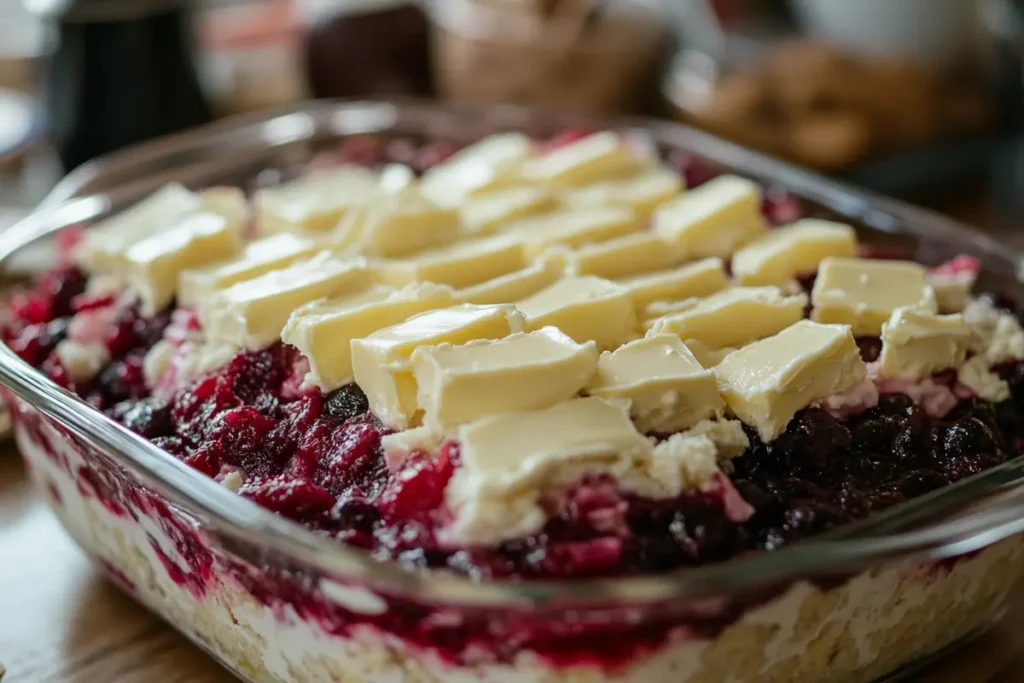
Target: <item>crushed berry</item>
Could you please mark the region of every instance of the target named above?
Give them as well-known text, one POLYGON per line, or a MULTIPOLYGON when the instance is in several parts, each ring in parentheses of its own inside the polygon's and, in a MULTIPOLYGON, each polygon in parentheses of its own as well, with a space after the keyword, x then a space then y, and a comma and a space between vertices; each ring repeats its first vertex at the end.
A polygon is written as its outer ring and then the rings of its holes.
POLYGON ((333 392, 328 396, 325 407, 325 412, 329 415, 345 421, 369 412, 369 404, 365 395, 357 385, 350 384, 333 392))
MULTIPOLYGON (((447 442, 436 456, 415 453, 402 462, 386 464, 380 441, 388 432, 370 412, 366 395, 353 384, 328 393, 293 391, 298 351, 280 342, 264 350, 243 353, 165 399, 149 395, 142 372, 144 355, 161 337, 180 343, 200 328, 194 312, 177 308, 149 316, 106 295, 85 295, 85 274, 64 264, 41 278, 36 288, 15 298, 1 337, 25 360, 168 453, 211 478, 237 471, 243 480, 238 494, 327 536, 416 567, 445 568, 471 576, 524 578, 610 576, 658 572, 719 561, 752 551, 771 550, 849 522, 997 465, 1024 446, 1024 363, 1011 363, 996 369, 1011 387, 1012 399, 996 405, 976 399, 963 401, 944 419, 931 418, 904 395, 883 395, 877 406, 843 422, 814 407, 799 412, 783 436, 767 444, 748 428, 751 446, 709 490, 672 500, 653 501, 631 495, 609 478, 585 479, 556 501, 544 501, 550 518, 540 532, 490 547, 452 547, 440 533, 451 520, 444 493, 460 461, 457 445, 447 442), (68 334, 71 315, 118 307, 116 319, 103 338, 111 359, 93 380, 75 387, 53 350, 68 334), (731 513, 728 501, 742 499, 752 512, 731 513)), ((317 165, 405 163, 419 173, 452 155, 454 146, 354 135, 336 152, 318 158, 317 165)), ((790 222, 802 212, 799 203, 786 192, 767 190, 762 209, 771 224, 790 222)), ((692 188, 718 175, 721 170, 687 154, 670 158, 692 188)), ((876 337, 857 339, 864 361, 876 361, 882 347, 876 337)), ((568 131, 545 145, 549 150, 579 139, 591 131, 568 131)), ((870 256, 905 259, 905 251, 873 248, 870 256)), ((977 267, 969 261, 953 261, 940 271, 958 272, 977 267)), ((993 297, 995 304, 1016 311, 1014 302, 993 297)), ((809 273, 799 281, 809 291, 815 278, 809 273)))

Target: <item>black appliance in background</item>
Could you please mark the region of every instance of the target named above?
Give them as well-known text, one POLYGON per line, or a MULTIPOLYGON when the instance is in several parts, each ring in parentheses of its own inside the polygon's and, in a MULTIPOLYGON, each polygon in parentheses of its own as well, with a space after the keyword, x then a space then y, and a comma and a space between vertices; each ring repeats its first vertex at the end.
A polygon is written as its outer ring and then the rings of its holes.
POLYGON ((203 93, 198 75, 192 39, 194 24, 189 0, 24 0, 27 7, 48 20, 52 43, 43 71, 43 96, 52 138, 66 172, 106 152, 209 122, 212 111, 203 93))

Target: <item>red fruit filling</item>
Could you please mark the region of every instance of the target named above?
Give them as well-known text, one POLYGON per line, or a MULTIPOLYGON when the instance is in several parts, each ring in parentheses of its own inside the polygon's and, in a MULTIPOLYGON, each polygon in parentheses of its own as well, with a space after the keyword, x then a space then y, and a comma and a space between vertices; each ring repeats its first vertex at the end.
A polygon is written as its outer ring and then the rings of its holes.
MULTIPOLYGON (((380 443, 386 430, 368 410, 367 398, 353 384, 326 395, 296 391, 294 372, 298 351, 280 343, 262 351, 240 354, 228 364, 164 399, 149 394, 142 373, 143 354, 164 336, 182 335, 199 324, 187 311, 169 311, 147 317, 109 297, 85 295, 85 276, 72 266, 62 266, 42 278, 34 290, 16 298, 2 337, 18 355, 114 418, 209 477, 240 476, 238 494, 325 535, 412 566, 445 568, 473 576, 518 578, 612 576, 658 572, 728 559, 743 553, 772 549, 854 520, 1001 463, 1024 445, 1024 364, 1014 363, 998 369, 1011 386, 1013 399, 999 404, 967 399, 942 419, 932 418, 903 395, 884 395, 878 406, 843 422, 814 407, 798 413, 784 435, 766 445, 750 430, 751 448, 734 462, 732 471, 706 492, 665 501, 646 500, 623 492, 613 481, 598 478, 581 482, 560 500, 551 502, 549 523, 536 534, 492 547, 458 548, 440 542, 438 533, 450 520, 444 491, 460 459, 456 444, 446 444, 437 455, 417 454, 392 470, 386 466, 380 443), (110 362, 91 380, 77 385, 68 378, 54 352, 75 314, 111 316, 102 336, 110 362), (729 513, 738 493, 754 510, 744 522, 729 513)), ((319 164, 358 163, 373 165, 396 159, 422 170, 453 153, 447 145, 355 138, 319 164)), ((763 209, 772 223, 792 221, 800 205, 785 192, 767 192, 763 209)), ((693 186, 714 176, 716 171, 691 158, 674 159, 693 186)), ((866 361, 876 360, 881 346, 876 337, 857 340, 866 361)), ((555 147, 580 137, 575 132, 551 143, 555 147)), ((964 262, 949 266, 955 272, 977 264, 964 262)))

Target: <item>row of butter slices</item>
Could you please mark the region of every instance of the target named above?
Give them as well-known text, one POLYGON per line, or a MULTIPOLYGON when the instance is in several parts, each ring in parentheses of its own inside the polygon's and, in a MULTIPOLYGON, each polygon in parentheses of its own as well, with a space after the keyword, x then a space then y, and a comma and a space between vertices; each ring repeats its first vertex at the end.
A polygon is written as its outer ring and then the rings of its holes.
POLYGON ((722 419, 727 412, 756 428, 765 441, 779 435, 797 410, 860 386, 868 374, 852 335, 882 335, 884 351, 872 375, 915 381, 975 361, 964 382, 997 401, 1005 386, 989 371, 993 364, 1024 355, 1024 336, 1012 320, 978 304, 961 315, 973 279, 960 274, 932 276, 915 263, 857 259, 854 232, 846 226, 814 219, 767 231, 756 184, 729 175, 684 192, 678 176, 637 155, 618 136, 601 133, 541 156, 522 135, 499 136, 469 148, 417 180, 401 168, 333 170, 259 193, 254 202, 258 239, 244 242, 250 209, 241 193, 219 188, 196 194, 174 185, 92 231, 78 257, 97 280, 130 284, 151 312, 171 302, 197 308, 204 327, 202 349, 214 365, 244 348, 258 348, 281 339, 299 348, 309 362, 308 383, 326 391, 355 380, 366 393, 376 416, 398 432, 386 439, 389 458, 436 446, 450 436, 460 442, 463 464, 449 490, 457 537, 478 543, 537 525, 544 486, 570 483, 585 474, 609 473, 640 494, 664 497, 709 484, 720 461, 741 453, 748 443, 738 423, 722 419), (792 278, 819 269, 811 299, 813 321, 803 320, 807 300, 792 278), (648 431, 676 435, 657 445, 643 435, 648 431), (731 281, 721 259, 731 257, 731 281))

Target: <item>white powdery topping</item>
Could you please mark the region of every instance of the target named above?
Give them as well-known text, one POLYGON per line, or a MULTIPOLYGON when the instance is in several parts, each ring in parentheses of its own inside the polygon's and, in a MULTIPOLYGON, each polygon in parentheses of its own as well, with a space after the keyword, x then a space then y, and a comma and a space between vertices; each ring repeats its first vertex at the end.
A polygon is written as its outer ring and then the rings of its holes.
MULTIPOLYGON (((714 490, 720 486, 727 495, 732 485, 721 485, 726 480, 718 464, 741 454, 750 444, 741 422, 736 420, 704 420, 689 430, 675 434, 641 454, 615 461, 589 462, 585 460, 565 460, 540 484, 505 491, 497 490, 478 475, 461 468, 456 471, 446 490, 447 504, 454 514, 453 522, 439 534, 445 542, 457 545, 488 545, 533 534, 542 529, 549 516, 548 512, 572 485, 590 476, 611 475, 622 489, 646 498, 659 499, 673 498, 691 492, 714 490)), ((732 490, 733 497, 726 496, 727 512, 740 520, 748 518, 753 510, 732 490)))
POLYGON ((72 379, 77 382, 87 381, 96 375, 107 363, 111 359, 106 344, 99 342, 82 343, 71 339, 64 339, 56 346, 55 351, 62 365, 72 379))
POLYGON ((830 396, 817 405, 838 419, 847 419, 876 406, 878 403, 880 394, 875 382, 869 377, 844 392, 830 396))
POLYGON ((171 342, 166 339, 160 339, 147 353, 143 361, 143 370, 146 386, 152 391, 159 385, 167 370, 175 354, 177 347, 171 342))
POLYGON ((310 365, 308 359, 303 356, 299 356, 295 361, 290 369, 289 375, 282 384, 281 393, 282 398, 289 399, 297 399, 314 389, 308 385, 306 380, 310 373, 310 365))
POLYGON ((965 322, 970 326, 973 336, 972 349, 976 354, 984 356, 991 365, 1015 360, 1024 359, 1024 331, 1016 317, 1009 313, 995 308, 989 301, 981 299, 970 300, 963 312, 965 322))
POLYGON ((103 342, 109 331, 113 327, 119 311, 114 305, 82 311, 74 315, 68 324, 68 339, 81 344, 94 344, 103 342))
POLYGON ((239 470, 231 470, 226 472, 222 472, 216 479, 220 483, 229 490, 235 493, 240 489, 244 482, 242 475, 239 470))
POLYGON ((186 342, 179 345, 165 339, 155 345, 147 355, 144 361, 144 369, 147 385, 155 396, 169 397, 180 387, 208 372, 226 364, 242 351, 238 346, 214 342, 206 343, 186 342))
POLYGON ((968 398, 972 395, 987 401, 1000 402, 1010 398, 1010 389, 1008 383, 992 372, 986 358, 982 356, 971 357, 957 372, 958 390, 964 389, 968 392, 957 391, 964 398, 968 398))

